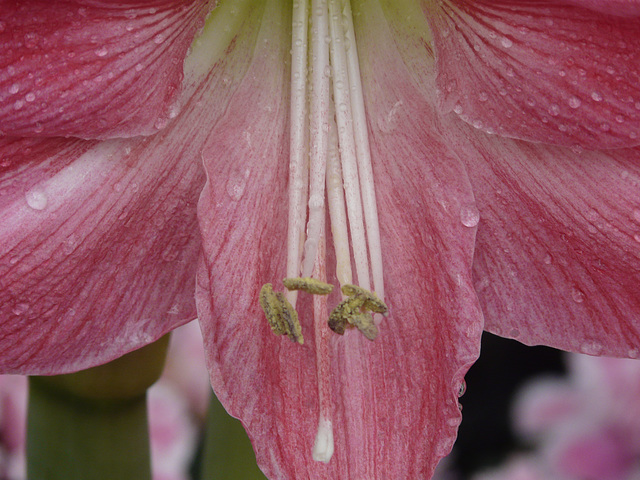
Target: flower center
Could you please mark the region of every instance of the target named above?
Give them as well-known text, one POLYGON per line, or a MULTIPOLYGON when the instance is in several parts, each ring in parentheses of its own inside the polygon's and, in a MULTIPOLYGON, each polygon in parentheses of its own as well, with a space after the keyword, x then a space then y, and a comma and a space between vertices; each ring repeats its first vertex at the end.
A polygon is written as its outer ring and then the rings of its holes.
POLYGON ((289 203, 286 294, 275 293, 269 283, 260 292, 260 302, 275 334, 287 334, 293 341, 304 343, 295 307, 300 289, 314 295, 313 308, 319 406, 319 423, 312 457, 318 461, 329 462, 335 449, 333 444, 330 351, 331 330, 342 335, 346 328, 355 327, 372 341, 379 334, 371 311, 377 315, 386 312, 379 227, 366 120, 350 0, 310 0, 294 0, 292 20, 292 48, 289 203), (327 203, 336 262, 336 276, 341 286, 343 299, 329 315, 326 296, 332 289, 326 282, 326 249, 325 240, 327 203), (376 293, 370 291, 372 283, 376 293))

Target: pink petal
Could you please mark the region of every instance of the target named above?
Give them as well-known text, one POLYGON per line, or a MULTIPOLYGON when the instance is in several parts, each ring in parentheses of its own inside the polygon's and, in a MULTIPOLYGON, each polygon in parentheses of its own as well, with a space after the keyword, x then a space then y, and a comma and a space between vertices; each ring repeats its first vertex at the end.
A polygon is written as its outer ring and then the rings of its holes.
MULTIPOLYGON (((417 92, 395 50, 386 22, 373 4, 356 13, 363 65, 371 68, 364 72, 378 194, 390 317, 384 319, 376 342, 369 342, 354 332, 332 340, 331 357, 335 454, 327 465, 313 461, 311 456, 318 420, 318 392, 311 311, 308 300, 302 298, 299 311, 306 342, 301 346, 272 334, 259 306, 258 293, 263 283, 272 282, 277 287, 284 275, 287 213, 288 143, 289 27, 287 10, 255 12, 228 50, 236 62, 253 59, 223 118, 213 128, 216 133, 203 154, 208 180, 198 208, 205 248, 198 276, 197 303, 214 390, 229 412, 242 420, 253 442, 261 469, 272 478, 428 478, 438 458, 449 452, 460 420, 457 397, 463 375, 478 353, 481 317, 469 279, 474 229, 461 223, 461 211, 474 203, 461 164, 448 154, 437 133, 433 133, 435 112, 417 92)), ((215 77, 235 72, 216 69, 215 77)))
MULTIPOLYGON (((640 29, 637 19, 610 16, 597 12, 554 2, 512 2, 449 0, 438 4, 438 9, 425 4, 426 13, 432 26, 438 61, 438 86, 441 96, 441 108, 444 113, 453 111, 469 124, 486 132, 522 139, 569 146, 577 145, 589 148, 618 148, 640 144, 640 29)), ((627 4, 631 12, 638 9, 638 2, 618 2, 627 4)), ((611 10, 613 2, 602 2, 604 10, 611 10)))
POLYGON ((66 139, 2 139, 0 147, 0 261, 0 370, 54 375, 101 364, 151 342, 196 316, 194 298, 196 261, 200 248, 195 206, 205 180, 202 165, 202 147, 212 131, 210 127, 226 108, 230 91, 236 84, 233 76, 211 79, 208 71, 214 62, 224 63, 225 29, 213 31, 210 25, 203 32, 216 40, 204 46, 197 39, 185 64, 184 90, 180 100, 184 111, 155 136, 97 142, 66 139))
MULTIPOLYGON (((543 344, 566 350, 591 354, 638 357, 640 300, 638 293, 640 276, 640 148, 610 152, 578 152, 565 148, 536 145, 478 134, 472 142, 458 151, 466 160, 481 216, 474 262, 475 285, 486 317, 486 329, 499 335, 517 339, 527 344, 543 344)), ((450 133, 459 138, 472 138, 472 128, 451 123, 450 133)))
POLYGON ((0 10, 0 134, 19 136, 75 136, 83 138, 127 137, 150 134, 164 127, 179 110, 178 98, 183 72, 183 60, 196 32, 210 8, 211 1, 191 0, 185 3, 167 0, 118 2, 102 1, 51 2, 44 0, 31 0, 18 2, 1 2, 0 10))
POLYGON ((203 180, 197 161, 199 152, 188 144, 182 144, 189 119, 180 119, 162 136, 103 142, 55 139, 0 139, 0 153, 12 163, 0 175, 0 319, 0 368, 5 372, 49 374, 68 372, 102 363, 155 340, 168 331, 195 316, 193 297, 193 278, 199 243, 196 231, 195 205, 203 180))
POLYGON ((611 15, 634 17, 640 15, 640 1, 636 0, 565 0, 566 3, 584 7, 595 11, 611 15))

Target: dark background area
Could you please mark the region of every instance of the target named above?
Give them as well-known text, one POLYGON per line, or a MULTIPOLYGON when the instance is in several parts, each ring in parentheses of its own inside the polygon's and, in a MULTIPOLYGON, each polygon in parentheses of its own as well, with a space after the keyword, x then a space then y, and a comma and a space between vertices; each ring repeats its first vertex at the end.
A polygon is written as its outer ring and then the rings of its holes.
POLYGON ((459 473, 462 479, 470 478, 471 474, 485 468, 498 465, 515 449, 522 449, 527 446, 519 444, 511 428, 511 408, 514 395, 523 384, 539 375, 553 373, 560 374, 565 372, 561 351, 547 347, 528 347, 518 342, 484 332, 480 358, 471 368, 466 376, 467 391, 461 398, 463 418, 458 437, 454 447, 454 460, 450 466, 459 473))

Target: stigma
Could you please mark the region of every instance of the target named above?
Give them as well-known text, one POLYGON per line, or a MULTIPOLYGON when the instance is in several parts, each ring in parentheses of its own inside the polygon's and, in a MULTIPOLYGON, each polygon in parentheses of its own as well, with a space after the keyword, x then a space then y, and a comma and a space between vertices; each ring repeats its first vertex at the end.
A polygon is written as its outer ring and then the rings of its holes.
POLYGON ((333 342, 349 329, 355 329, 372 342, 380 334, 377 325, 386 311, 379 225, 365 110, 350 0, 294 0, 292 20, 290 135, 288 219, 286 278, 283 282, 286 292, 274 292, 271 284, 265 284, 260 294, 260 302, 273 332, 287 336, 297 343, 303 344, 302 330, 296 311, 298 293, 303 292, 313 295, 313 326, 318 384, 319 419, 312 455, 315 460, 329 463, 334 451, 333 436, 331 374, 331 354, 333 342), (327 302, 333 286, 327 283, 326 234, 330 228, 335 258, 335 276, 341 288, 342 300, 328 313, 327 302))

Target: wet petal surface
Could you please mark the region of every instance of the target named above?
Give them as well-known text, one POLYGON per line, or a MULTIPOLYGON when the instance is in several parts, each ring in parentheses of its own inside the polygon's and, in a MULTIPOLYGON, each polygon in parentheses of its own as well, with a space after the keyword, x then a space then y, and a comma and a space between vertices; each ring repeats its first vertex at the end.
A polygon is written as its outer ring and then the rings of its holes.
POLYGON ((557 2, 524 2, 466 1, 442 1, 436 6, 424 1, 425 13, 433 29, 435 46, 438 60, 438 86, 443 114, 452 111, 466 122, 483 131, 526 140, 570 146, 577 145, 588 148, 618 148, 640 144, 640 30, 637 19, 609 15, 557 2))
POLYGON ((183 74, 183 61, 195 35, 212 5, 206 1, 173 2, 168 0, 115 2, 104 1, 86 2, 79 1, 55 2, 29 0, 18 2, 3 2, 0 8, 0 134, 17 136, 73 136, 83 138, 101 138, 124 137, 153 133, 164 127, 180 110, 179 95, 183 74))

